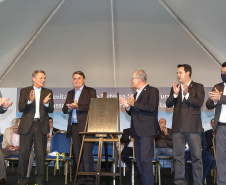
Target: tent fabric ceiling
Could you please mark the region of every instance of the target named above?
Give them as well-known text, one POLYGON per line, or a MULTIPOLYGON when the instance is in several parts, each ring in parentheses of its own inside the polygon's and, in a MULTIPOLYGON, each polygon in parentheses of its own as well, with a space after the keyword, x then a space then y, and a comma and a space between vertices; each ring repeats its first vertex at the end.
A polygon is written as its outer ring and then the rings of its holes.
MULTIPOLYGON (((25 53, 0 84, 0 87, 22 87, 31 85, 31 74, 34 69, 42 69, 46 71, 47 75, 46 87, 72 87, 71 74, 76 70, 81 70, 85 72, 86 76, 86 84, 95 87, 119 87, 129 87, 131 74, 134 69, 139 68, 145 69, 148 75, 148 83, 158 87, 165 86, 171 86, 173 81, 176 80, 176 65, 180 63, 189 63, 193 68, 193 74, 192 79, 202 83, 206 86, 211 86, 220 81, 220 68, 197 44, 181 27, 157 0, 126 0, 122 1, 118 0, 113 0, 114 10, 114 25, 116 60, 115 65, 112 60, 112 38, 111 15, 111 0, 66 0, 64 4, 34 42, 25 53)), ((0 61, 1 65, 0 72, 1 77, 19 53, 49 15, 61 1, 59 0, 6 0, 0 3, 0 52, 1 56, 0 61)), ((165 2, 214 55, 222 64, 225 61, 226 57, 224 52, 226 48, 226 25, 224 24, 226 1, 198 0, 184 1, 186 0, 165 0, 165 2)))

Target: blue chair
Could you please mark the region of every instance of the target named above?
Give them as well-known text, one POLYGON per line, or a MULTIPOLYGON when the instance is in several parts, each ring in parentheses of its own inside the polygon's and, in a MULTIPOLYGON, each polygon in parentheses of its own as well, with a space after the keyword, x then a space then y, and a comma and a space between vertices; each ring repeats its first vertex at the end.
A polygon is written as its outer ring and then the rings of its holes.
MULTIPOLYGON (((158 158, 156 158, 155 151, 155 139, 153 139, 154 151, 153 149, 154 153, 154 156, 152 160, 153 164, 154 166, 155 164, 155 182, 156 184, 158 179, 159 181, 159 185, 161 185, 161 181, 160 168, 160 163, 158 158)), ((132 185, 134 185, 134 168, 136 161, 136 159, 134 149, 134 141, 133 143, 133 159, 131 160, 132 162, 132 171, 131 169, 132 176, 131 174, 132 180, 132 185)))
MULTIPOLYGON (((114 147, 114 142, 107 142, 107 146, 108 158, 108 162, 112 162, 113 166, 113 173, 115 173, 116 164, 114 156, 114 151, 115 145, 114 147)), ((98 154, 99 146, 99 142, 95 142, 93 150, 93 154, 94 162, 97 162, 98 160, 98 154)), ((102 150, 102 157, 101 161, 104 162, 105 162, 106 158, 105 149, 105 145, 103 145, 102 150)), ((113 185, 115 185, 115 176, 113 176, 113 185)))
MULTIPOLYGON (((65 168, 64 172, 65 178, 65 184, 67 184, 67 177, 68 169, 68 165, 70 165, 70 181, 72 181, 71 167, 72 149, 72 140, 70 136, 70 138, 66 138, 66 131, 62 130, 60 130, 53 135, 51 142, 51 152, 57 152, 60 154, 65 153, 66 156, 65 157, 61 156, 60 155, 58 160, 59 162, 63 162, 65 163, 64 168, 65 168)), ((57 156, 46 156, 46 170, 47 182, 48 180, 48 166, 51 161, 54 161, 55 163, 54 176, 55 174, 57 163, 57 156)))

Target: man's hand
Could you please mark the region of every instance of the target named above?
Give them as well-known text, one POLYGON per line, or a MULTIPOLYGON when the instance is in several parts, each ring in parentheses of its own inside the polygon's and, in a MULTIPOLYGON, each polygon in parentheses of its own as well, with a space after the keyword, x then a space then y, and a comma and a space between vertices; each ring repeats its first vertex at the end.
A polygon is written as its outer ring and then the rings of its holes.
POLYGON ((180 86, 179 84, 178 86, 176 81, 174 81, 173 86, 173 90, 175 95, 179 95, 178 94, 180 90, 180 86))
POLYGON ((72 109, 78 109, 78 104, 76 100, 74 98, 74 102, 70 104, 66 104, 66 105, 68 108, 70 112, 72 109))
POLYGON ((120 100, 120 102, 124 107, 129 108, 130 106, 125 98, 121 97, 120 100))
POLYGON ((163 131, 167 137, 168 133, 168 129, 165 127, 163 130, 163 131))
POLYGON ((188 92, 188 86, 187 85, 183 85, 183 95, 186 96, 188 92))
POLYGON ((131 106, 134 106, 134 101, 135 103, 134 97, 128 96, 126 99, 128 104, 131 106))
POLYGON ((219 92, 216 88, 216 86, 214 90, 214 91, 209 92, 208 94, 209 98, 215 102, 216 104, 218 102, 222 94, 222 92, 219 92))
POLYGON ((49 102, 50 99, 51 101, 51 93, 49 93, 45 98, 43 101, 44 105, 45 104, 49 102))
POLYGON ((32 102, 35 100, 35 94, 34 90, 31 90, 29 96, 29 101, 32 102))
POLYGON ((10 107, 13 103, 14 102, 9 102, 9 98, 0 98, 0 106, 2 106, 2 108, 6 108, 10 107))
POLYGON ((48 140, 49 139, 51 138, 49 132, 47 135, 48 140))

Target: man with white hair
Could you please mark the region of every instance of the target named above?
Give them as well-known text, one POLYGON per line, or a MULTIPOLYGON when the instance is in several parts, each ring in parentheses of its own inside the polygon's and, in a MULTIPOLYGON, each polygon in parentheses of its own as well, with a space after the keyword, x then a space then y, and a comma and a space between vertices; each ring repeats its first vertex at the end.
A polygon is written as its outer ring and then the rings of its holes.
POLYGON ((20 121, 20 119, 18 118, 14 118, 11 122, 11 127, 7 128, 6 129, 3 137, 2 148, 1 150, 0 148, 0 184, 4 183, 5 181, 5 174, 6 176, 5 169, 5 162, 4 158, 5 156, 14 155, 19 155, 19 141, 20 137, 18 132, 18 128, 20 121))

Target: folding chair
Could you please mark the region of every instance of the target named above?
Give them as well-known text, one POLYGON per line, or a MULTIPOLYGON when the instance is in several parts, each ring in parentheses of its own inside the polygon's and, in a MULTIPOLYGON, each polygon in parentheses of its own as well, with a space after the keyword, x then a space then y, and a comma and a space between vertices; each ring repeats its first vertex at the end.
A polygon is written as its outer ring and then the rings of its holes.
MULTIPOLYGON (((57 160, 57 156, 46 156, 46 177, 48 182, 48 166, 51 161, 54 161, 55 163, 55 167, 56 169, 57 164, 58 166, 57 162, 61 162, 61 161, 65 163, 64 167, 65 183, 66 184, 67 184, 67 180, 68 166, 69 163, 70 167, 70 182, 72 181, 71 166, 72 141, 71 136, 70 138, 66 138, 66 131, 62 130, 60 130, 53 135, 51 142, 51 152, 57 152, 60 154, 65 153, 66 155, 65 157, 59 155, 59 157, 57 160)), ((54 176, 55 174, 55 170, 54 168, 54 176)))

